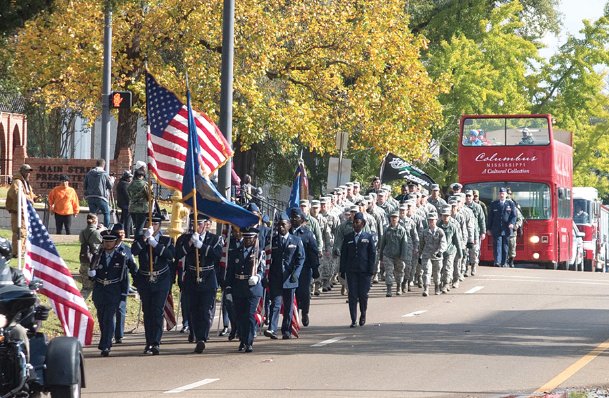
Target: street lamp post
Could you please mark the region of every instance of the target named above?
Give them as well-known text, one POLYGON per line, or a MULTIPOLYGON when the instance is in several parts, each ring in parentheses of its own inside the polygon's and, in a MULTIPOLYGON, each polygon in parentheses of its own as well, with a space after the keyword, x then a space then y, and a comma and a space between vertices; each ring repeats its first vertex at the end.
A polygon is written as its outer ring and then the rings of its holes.
MULTIPOLYGON (((233 90, 233 67, 234 45, 234 0, 224 0, 223 11, 223 28, 222 51, 221 90, 220 113, 220 129, 230 146, 232 146, 232 112, 233 90)), ((218 180, 219 191, 228 199, 230 199, 231 191, 231 181, 232 161, 230 158, 219 171, 218 180)))

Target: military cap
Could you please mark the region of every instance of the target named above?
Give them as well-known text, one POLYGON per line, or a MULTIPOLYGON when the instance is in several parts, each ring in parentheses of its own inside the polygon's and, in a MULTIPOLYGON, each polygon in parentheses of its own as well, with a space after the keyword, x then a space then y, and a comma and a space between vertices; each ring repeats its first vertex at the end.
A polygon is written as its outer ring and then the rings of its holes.
POLYGON ((259 232, 259 231, 257 228, 253 227, 248 227, 246 228, 242 228, 241 231, 243 237, 256 237, 259 232))
POLYGON ((297 207, 289 209, 289 213, 290 217, 299 217, 304 219, 305 218, 305 214, 304 213, 300 208, 295 208, 297 207))
POLYGON ((449 202, 450 201, 454 201, 456 203, 460 201, 460 196, 456 195, 452 195, 448 197, 449 202))
POLYGON ((128 170, 124 170, 122 176, 122 178, 132 178, 133 176, 133 174, 128 170))
POLYGON ((348 207, 344 207, 343 212, 345 214, 350 214, 351 210, 351 208, 347 206, 348 207))
POLYGON ((346 185, 341 185, 337 188, 339 188, 344 191, 344 189, 345 191, 347 187, 346 186, 346 185))
POLYGON ((503 192, 506 193, 507 191, 508 190, 504 187, 501 187, 499 190, 499 192, 503 192))
POLYGON ((366 206, 368 204, 367 201, 363 200, 359 200, 356 204, 356 205, 361 206, 366 206))
POLYGON ((441 215, 451 215, 452 209, 451 211, 451 206, 444 206, 441 211, 441 215))
POLYGON ((427 218, 428 220, 435 219, 437 220, 438 218, 437 213, 433 212, 430 212, 427 216, 427 218))
POLYGON ((391 187, 389 185, 385 184, 384 183, 381 187, 381 189, 387 191, 391 191, 391 187))
POLYGON ((452 206, 457 206, 458 204, 458 200, 454 199, 449 199, 447 203, 452 206))
POLYGON ((311 202, 311 206, 312 208, 316 208, 320 207, 320 202, 321 204, 320 200, 312 200, 311 202))
POLYGON ((400 210, 407 210, 408 206, 409 205, 405 202, 404 202, 400 204, 399 209, 400 210))
POLYGON ((460 200, 463 200, 465 198, 466 194, 462 192, 458 193, 457 193, 454 195, 460 198, 460 200))
POLYGON ((425 189, 424 188, 421 192, 421 195, 424 196, 428 196, 429 194, 429 192, 425 189))
POLYGON ((299 201, 299 205, 302 206, 304 205, 309 206, 309 200, 307 199, 302 199, 299 201))
POLYGON ((357 220, 363 220, 365 223, 365 218, 363 214, 364 213, 358 212, 354 215, 353 219, 354 221, 357 220))
POLYGON ((370 198, 370 200, 376 200, 377 196, 378 195, 374 192, 370 192, 368 195, 370 198))
POLYGON ((353 184, 354 187, 360 187, 360 183, 358 181, 354 181, 353 184))
POLYGON ((408 199, 410 200, 406 200, 405 202, 407 206, 414 206, 416 205, 416 201, 413 199, 408 199))
POLYGON ((100 234, 102 237, 103 241, 114 241, 118 239, 117 235, 112 232, 108 230, 104 230, 106 231, 102 231, 100 234))
POLYGON ((471 190, 466 190, 465 195, 468 196, 473 196, 473 191, 471 190))
POLYGON ((439 191, 440 189, 438 184, 432 184, 431 186, 431 190, 434 191, 439 191))
MULTIPOLYGON (((207 220, 209 220, 209 217, 206 215, 202 213, 197 213, 197 223, 200 224, 206 221, 207 220)), ((195 216, 194 218, 194 213, 190 215, 191 222, 194 222, 195 216)))
POLYGON ((399 212, 395 211, 391 213, 390 216, 391 217, 399 217, 399 212))
POLYGON ((153 214, 151 219, 150 217, 147 219, 153 223, 160 223, 162 221, 162 217, 161 216, 157 214, 153 214))
POLYGON ((252 212, 256 212, 260 213, 260 209, 259 208, 255 203, 251 202, 247 204, 246 204, 245 208, 250 211, 252 212))
POLYGON ((290 221, 290 219, 286 212, 281 212, 278 217, 278 221, 290 221))
POLYGON ((462 189, 461 188, 463 187, 462 184, 458 183, 452 183, 454 184, 450 184, 452 185, 450 186, 452 190, 462 189))
POLYGON ((327 197, 322 197, 321 199, 320 197, 319 203, 322 204, 328 204, 330 201, 331 200, 327 197))
POLYGON ((351 187, 353 186, 353 182, 348 182, 346 183, 345 184, 346 187, 351 187))
POLYGON ((351 206, 349 210, 351 212, 359 212, 359 207, 357 206, 351 206))
POLYGON ((112 228, 111 231, 113 233, 115 233, 119 231, 124 231, 124 227, 122 223, 115 223, 112 228))
POLYGON ((28 164, 22 164, 20 167, 20 171, 21 173, 28 172, 33 170, 31 166, 28 164))
POLYGON ((415 186, 418 184, 413 181, 408 181, 407 185, 410 186, 415 186))

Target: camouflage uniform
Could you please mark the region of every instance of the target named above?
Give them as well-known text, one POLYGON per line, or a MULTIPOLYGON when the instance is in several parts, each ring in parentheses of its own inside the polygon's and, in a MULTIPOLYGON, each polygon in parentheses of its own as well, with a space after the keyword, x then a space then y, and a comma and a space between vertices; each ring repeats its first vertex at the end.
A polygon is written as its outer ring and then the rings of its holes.
POLYGON ((428 287, 432 278, 433 280, 436 294, 440 294, 440 271, 442 266, 443 254, 446 250, 446 238, 443 230, 436 226, 433 231, 429 228, 424 230, 420 237, 421 266, 423 273, 423 287, 424 289, 423 296, 428 296, 428 287))
POLYGON ((412 282, 414 275, 413 269, 414 271, 418 262, 419 235, 417 226, 414 220, 410 217, 407 216, 400 219, 400 224, 405 229, 407 236, 407 241, 411 255, 404 260, 405 265, 404 272, 405 276, 401 288, 404 293, 407 287, 410 292, 410 282, 412 282))
MULTIPOLYGON (((459 224, 451 218, 449 218, 447 223, 441 221, 437 224, 444 232, 446 237, 447 247, 443 254, 443 263, 441 275, 441 288, 443 293, 447 293, 450 287, 453 277, 453 271, 454 259, 457 253, 461 252, 461 242, 459 238, 459 224)), ((445 209, 442 213, 444 215, 446 211, 445 209)))
POLYGON ((472 201, 471 203, 466 203, 465 206, 470 209, 473 213, 477 231, 476 238, 473 246, 469 251, 469 260, 468 262, 471 268, 470 272, 473 277, 476 273, 477 267, 479 263, 480 250, 481 240, 481 235, 486 232, 486 219, 482 207, 478 204, 472 201))
MULTIPOLYGON (((391 298, 392 292, 392 287, 395 281, 397 288, 396 292, 398 296, 401 294, 401 285, 404 278, 404 261, 412 257, 412 248, 408 244, 408 235, 405 229, 398 223, 395 227, 390 225, 385 232, 379 246, 379 251, 385 270, 385 278, 387 289, 387 296, 391 298)), ((396 217, 398 213, 394 213, 396 217)))

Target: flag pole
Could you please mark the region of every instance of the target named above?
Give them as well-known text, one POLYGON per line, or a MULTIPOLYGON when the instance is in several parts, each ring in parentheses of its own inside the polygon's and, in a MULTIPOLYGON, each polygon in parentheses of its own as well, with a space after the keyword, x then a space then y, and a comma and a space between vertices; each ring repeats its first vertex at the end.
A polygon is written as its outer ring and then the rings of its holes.
MULTIPOLYGON (((148 189, 148 205, 149 203, 148 220, 149 220, 148 225, 149 229, 152 225, 152 179, 150 167, 151 163, 150 158, 150 152, 146 152, 148 153, 147 158, 148 162, 147 167, 148 189)), ((149 280, 152 281, 153 279, 153 254, 152 247, 148 244, 149 248, 148 252, 149 256, 149 274, 150 272, 149 280)), ((147 141, 150 140, 150 122, 148 118, 149 114, 148 101, 146 101, 147 106, 146 107, 147 129, 147 141)), ((149 81, 146 78, 146 87, 149 81)), ((145 67, 147 72, 147 61, 145 67)), ((148 141, 147 146, 149 145, 148 141)))
POLYGON ((23 218, 22 220, 23 213, 24 210, 22 205, 23 195, 22 182, 18 179, 16 179, 17 187, 17 242, 18 248, 17 246, 18 260, 18 270, 22 271, 22 239, 21 232, 23 218))
MULTIPOLYGON (((198 216, 197 201, 195 175, 195 161, 198 161, 198 152, 196 155, 196 160, 194 151, 195 145, 193 141, 194 138, 198 139, 198 135, 196 133, 196 127, 192 123, 194 122, 192 112, 191 100, 189 86, 188 72, 186 71, 185 75, 186 79, 187 97, 188 123, 188 133, 189 152, 191 156, 191 173, 193 180, 192 198, 193 202, 194 224, 195 232, 198 225, 198 216), (195 136, 193 137, 192 131, 195 131, 195 136)), ((195 259, 196 279, 197 283, 201 283, 200 273, 199 250, 195 245, 195 259)))

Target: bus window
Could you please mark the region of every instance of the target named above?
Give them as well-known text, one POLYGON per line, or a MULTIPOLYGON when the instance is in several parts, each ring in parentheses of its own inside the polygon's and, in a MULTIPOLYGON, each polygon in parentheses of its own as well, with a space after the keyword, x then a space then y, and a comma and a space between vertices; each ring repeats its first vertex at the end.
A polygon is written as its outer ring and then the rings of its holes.
POLYGON ((515 201, 519 206, 525 220, 545 220, 550 219, 552 215, 551 208, 551 203, 550 190, 548 184, 525 182, 494 182, 488 183, 467 184, 463 189, 466 190, 478 190, 480 193, 479 199, 488 205, 494 200, 498 199, 499 187, 509 187, 512 192, 511 199, 515 201))
POLYGON ((462 145, 467 146, 510 146, 527 145, 531 146, 548 145, 550 141, 550 136, 548 122, 546 118, 494 118, 464 119, 463 126, 462 141, 462 145))

